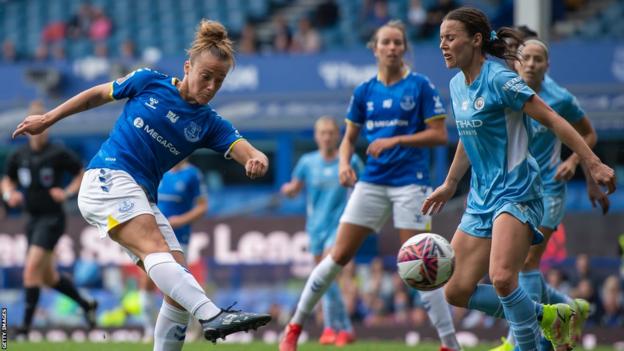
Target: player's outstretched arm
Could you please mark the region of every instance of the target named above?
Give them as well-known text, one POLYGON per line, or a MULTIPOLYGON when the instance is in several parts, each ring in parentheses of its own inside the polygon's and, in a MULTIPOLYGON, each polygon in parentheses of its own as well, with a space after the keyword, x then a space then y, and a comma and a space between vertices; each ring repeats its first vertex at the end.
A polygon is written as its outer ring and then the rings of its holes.
POLYGON ((579 134, 564 118, 560 116, 545 103, 542 99, 534 94, 524 105, 523 111, 546 127, 552 130, 555 135, 574 152, 579 155, 581 161, 587 168, 593 179, 599 184, 607 187, 609 194, 615 191, 616 185, 616 179, 614 170, 602 163, 600 159, 594 154, 590 148, 579 134))
POLYGON ((19 135, 32 134, 39 134, 60 120, 68 116, 96 107, 113 100, 110 95, 111 89, 111 82, 98 85, 84 91, 76 95, 50 111, 42 115, 31 115, 25 118, 17 127, 11 136, 14 138, 19 135))
POLYGON ((470 163, 464 149, 461 139, 458 143, 454 157, 447 176, 443 184, 434 190, 425 200, 421 210, 423 214, 432 215, 439 213, 443 208, 446 203, 450 200, 455 193, 459 182, 469 168, 470 163))
POLYGON ((246 174, 249 178, 254 179, 265 175, 268 170, 269 164, 267 156, 263 153, 255 148, 246 140, 242 139, 234 144, 230 156, 237 162, 245 167, 246 174))

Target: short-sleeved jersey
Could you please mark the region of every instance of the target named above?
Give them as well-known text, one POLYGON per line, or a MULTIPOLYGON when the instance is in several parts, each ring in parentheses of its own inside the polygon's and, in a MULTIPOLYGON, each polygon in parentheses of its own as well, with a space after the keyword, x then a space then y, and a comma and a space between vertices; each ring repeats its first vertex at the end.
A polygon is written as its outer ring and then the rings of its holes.
MULTIPOLYGON (((184 214, 192 209, 196 204, 199 198, 203 197, 207 198, 207 191, 202 178, 202 173, 197 167, 190 165, 186 165, 178 170, 170 170, 164 174, 162 179, 158 188, 158 206, 162 213, 167 217, 184 214)), ((174 229, 176 236, 181 244, 188 244, 191 233, 191 225, 189 224, 184 226, 174 229)))
MULTIPOLYGON (((303 182, 307 193, 306 210, 307 217, 306 222, 306 231, 311 235, 315 235, 319 233, 330 233, 336 230, 338 226, 340 218, 347 202, 348 189, 340 185, 339 181, 338 172, 339 158, 329 161, 324 159, 318 150, 303 155, 298 162, 293 172, 293 179, 297 179, 303 182)), ((364 167, 362 160, 356 155, 352 155, 351 164, 356 174, 361 174, 364 167)))
POLYGON ((79 174, 82 168, 82 164, 79 158, 71 151, 62 146, 48 143, 40 151, 33 151, 28 144, 21 147, 9 156, 5 168, 5 174, 23 190, 25 195, 25 209, 31 215, 56 214, 63 213, 63 205, 53 200, 49 192, 52 187, 63 187, 64 175, 68 174, 75 176, 79 174))
POLYGON ((155 71, 144 68, 135 71, 124 77, 112 82, 111 95, 114 99, 128 98, 122 113, 116 122, 108 138, 91 161, 87 168, 106 168, 126 171, 146 192, 150 201, 157 202, 157 187, 164 173, 198 148, 209 148, 228 156, 232 146, 242 137, 229 121, 225 120, 209 105, 190 104, 182 99, 176 86, 176 79, 155 71))
POLYGON ((464 73, 460 72, 451 79, 450 86, 453 113, 460 138, 472 167, 471 176, 471 186, 467 206, 467 213, 488 213, 494 211, 504 204, 511 202, 526 202, 540 197, 541 183, 538 164, 528 151, 530 131, 530 123, 527 116, 521 111, 525 103, 534 93, 516 73, 509 70, 497 62, 486 60, 482 66, 479 76, 471 85, 466 85, 464 73))
MULTIPOLYGON (((377 76, 359 85, 352 95, 347 114, 347 121, 364 129, 365 135, 369 143, 377 139, 418 133, 426 129, 426 122, 438 118, 446 118, 446 112, 437 90, 427 77, 421 74, 408 71, 401 80, 388 86, 384 85, 377 76)), ((368 155, 365 169, 360 179, 373 184, 392 186, 402 186, 411 184, 430 185, 429 170, 430 157, 428 148, 399 146, 386 150, 377 158, 368 155)))
MULTIPOLYGON (((545 194, 558 194, 565 189, 565 183, 554 179, 557 167, 561 162, 561 142, 552 131, 535 120, 531 118, 532 136, 529 150, 540 166, 541 175, 545 194)), ((546 75, 538 94, 549 106, 570 123, 573 124, 581 120, 585 114, 575 97, 566 89, 560 86, 546 75)))

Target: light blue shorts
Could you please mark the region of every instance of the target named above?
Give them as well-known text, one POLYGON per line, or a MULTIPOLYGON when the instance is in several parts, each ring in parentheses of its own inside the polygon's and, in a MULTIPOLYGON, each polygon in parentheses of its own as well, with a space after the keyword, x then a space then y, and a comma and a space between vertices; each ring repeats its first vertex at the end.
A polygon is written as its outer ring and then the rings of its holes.
POLYGON ((543 211, 543 203, 541 198, 539 199, 521 203, 506 203, 496 210, 489 213, 474 214, 465 212, 459 224, 459 229, 468 234, 475 237, 491 239, 492 235, 493 221, 502 213, 508 213, 520 221, 529 225, 533 233, 533 245, 542 243, 544 239, 543 234, 537 229, 541 222, 543 211))
POLYGON ((565 191, 558 194, 545 194, 543 198, 543 204, 544 212, 542 220, 540 226, 544 227, 549 229, 556 230, 558 225, 562 222, 565 212, 565 205, 566 193, 565 191))
POLYGON ((314 233, 309 233, 310 242, 309 243, 309 251, 315 256, 320 256, 325 251, 333 246, 335 242, 337 233, 336 228, 330 232, 326 231, 321 231, 314 233))

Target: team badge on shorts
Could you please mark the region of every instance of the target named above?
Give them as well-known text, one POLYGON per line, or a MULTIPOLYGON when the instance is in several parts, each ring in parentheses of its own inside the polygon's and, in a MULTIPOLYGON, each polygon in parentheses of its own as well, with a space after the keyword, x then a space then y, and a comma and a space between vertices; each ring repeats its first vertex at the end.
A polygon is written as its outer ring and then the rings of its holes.
POLYGON ((119 212, 124 213, 129 211, 134 207, 134 203, 132 201, 128 200, 124 200, 119 204, 118 208, 119 212))

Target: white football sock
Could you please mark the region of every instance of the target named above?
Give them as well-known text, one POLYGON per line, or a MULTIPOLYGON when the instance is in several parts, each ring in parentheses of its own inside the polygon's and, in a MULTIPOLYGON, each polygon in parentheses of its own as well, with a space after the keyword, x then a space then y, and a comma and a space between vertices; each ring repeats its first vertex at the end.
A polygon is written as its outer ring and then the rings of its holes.
POLYGON ((331 257, 331 255, 327 255, 314 269, 310 275, 306 283, 296 310, 291 322, 302 325, 309 314, 310 314, 321 297, 329 287, 343 267, 337 264, 331 257))
POLYGON ((457 350, 459 350, 460 346, 456 338, 453 322, 450 311, 450 308, 446 300, 443 292, 443 288, 439 288, 432 291, 419 291, 423 303, 431 322, 436 329, 443 346, 457 350))
POLYGON ((181 310, 169 304, 164 299, 156 323, 154 337, 154 346, 153 351, 181 351, 184 344, 189 317, 190 315, 187 311, 181 310))
POLYGON ((167 252, 160 252, 147 255, 144 260, 144 265, 147 273, 161 291, 182 306, 194 316, 198 319, 203 320, 210 319, 222 311, 206 296, 204 291, 196 280, 188 271, 175 261, 172 255, 167 252))

